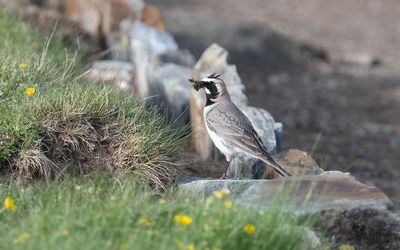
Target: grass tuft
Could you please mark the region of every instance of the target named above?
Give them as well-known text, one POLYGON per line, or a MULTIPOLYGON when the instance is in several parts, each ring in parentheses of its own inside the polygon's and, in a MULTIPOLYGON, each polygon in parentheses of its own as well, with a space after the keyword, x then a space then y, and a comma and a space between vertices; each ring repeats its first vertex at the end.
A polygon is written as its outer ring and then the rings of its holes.
POLYGON ((175 178, 177 171, 170 162, 172 157, 178 152, 182 141, 187 133, 185 129, 173 129, 166 119, 147 107, 142 102, 113 86, 103 83, 92 84, 75 78, 78 73, 77 69, 81 63, 76 52, 69 53, 57 37, 44 38, 42 34, 20 23, 15 19, 0 10, 0 35, 4 38, 0 42, 0 59, 3 63, 0 68, 0 165, 3 171, 11 172, 22 180, 47 179, 58 176, 66 171, 84 173, 97 169, 120 173, 134 173, 140 180, 162 189, 175 178))
POLYGON ((15 201, 16 210, 14 213, 6 211, 0 214, 0 219, 3 225, 0 229, 0 249, 166 249, 233 249, 312 249, 310 239, 306 237, 309 225, 297 217, 290 211, 281 208, 287 204, 277 204, 262 213, 241 207, 235 203, 231 194, 221 199, 213 196, 204 201, 195 199, 189 196, 168 192, 160 196, 126 178, 112 179, 98 175, 93 177, 72 178, 68 176, 61 182, 55 181, 48 186, 40 183, 26 187, 19 186, 0 187, 0 197, 12 197, 15 201))

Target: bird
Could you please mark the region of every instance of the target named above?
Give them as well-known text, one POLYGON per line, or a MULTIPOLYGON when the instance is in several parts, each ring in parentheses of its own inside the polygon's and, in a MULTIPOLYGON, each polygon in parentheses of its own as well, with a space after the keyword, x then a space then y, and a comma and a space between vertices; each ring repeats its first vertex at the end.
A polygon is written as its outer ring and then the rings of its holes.
MULTIPOLYGON (((193 88, 197 91, 204 89, 206 100, 203 113, 204 117, 205 126, 211 139, 220 152, 224 154, 228 163, 235 157, 239 157, 248 156, 260 159, 265 162, 267 166, 271 167, 280 177, 292 176, 289 172, 281 167, 269 154, 259 135, 255 130, 252 124, 246 115, 232 102, 224 81, 220 78, 220 74, 214 73, 201 80, 188 79, 193 84, 193 88)), ((226 177, 226 172, 229 166, 229 163, 223 177, 226 177)))

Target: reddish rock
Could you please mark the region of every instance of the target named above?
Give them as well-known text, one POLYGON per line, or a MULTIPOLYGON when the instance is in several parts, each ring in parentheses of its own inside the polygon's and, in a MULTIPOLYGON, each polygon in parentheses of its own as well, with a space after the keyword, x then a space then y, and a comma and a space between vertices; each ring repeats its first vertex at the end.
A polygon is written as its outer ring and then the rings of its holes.
MULTIPOLYGON (((317 175, 323 173, 323 170, 319 168, 319 167, 315 160, 306 152, 300 150, 294 149, 289 149, 277 155, 274 155, 273 157, 277 163, 294 175, 296 176, 305 175, 317 175)), ((274 179, 279 177, 272 169, 268 168, 267 170, 266 179, 274 179)))
POLYGON ((165 21, 160 12, 157 8, 151 5, 147 4, 143 7, 143 8, 139 15, 139 20, 145 23, 150 26, 152 26, 156 28, 160 31, 165 31, 165 21))
POLYGON ((138 17, 144 5, 142 0, 131 1, 127 0, 87 0, 83 1, 77 0, 67 0, 65 4, 65 10, 67 15, 79 23, 84 30, 92 35, 100 37, 117 30, 121 21, 127 18, 130 18, 134 20, 138 17))

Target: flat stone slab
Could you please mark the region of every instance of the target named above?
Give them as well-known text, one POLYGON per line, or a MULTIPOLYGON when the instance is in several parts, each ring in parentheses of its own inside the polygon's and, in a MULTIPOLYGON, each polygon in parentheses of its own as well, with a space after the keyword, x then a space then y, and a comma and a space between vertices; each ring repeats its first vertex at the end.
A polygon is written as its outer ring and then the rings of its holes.
POLYGON ((314 212, 334 209, 347 210, 356 208, 375 209, 387 209, 392 203, 385 194, 375 187, 364 184, 347 175, 334 173, 333 175, 297 176, 278 179, 268 180, 196 180, 183 184, 179 185, 180 191, 189 192, 203 199, 213 194, 213 192, 223 189, 228 189, 235 198, 237 203, 244 206, 263 210, 271 206, 277 200, 283 201, 290 208, 294 208, 296 212, 314 212))

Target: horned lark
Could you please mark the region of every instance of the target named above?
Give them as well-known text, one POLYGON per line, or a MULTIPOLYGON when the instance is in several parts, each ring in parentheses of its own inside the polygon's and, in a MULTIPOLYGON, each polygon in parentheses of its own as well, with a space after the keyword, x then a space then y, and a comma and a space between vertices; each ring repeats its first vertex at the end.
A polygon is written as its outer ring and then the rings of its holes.
POLYGON ((225 155, 227 161, 229 162, 235 157, 240 157, 245 155, 257 158, 263 161, 281 176, 290 176, 291 174, 278 165, 268 153, 260 137, 257 133, 249 120, 231 100, 224 81, 215 73, 201 80, 189 79, 195 90, 204 89, 206 96, 206 102, 204 110, 204 117, 205 125, 209 135, 217 148, 225 155))

